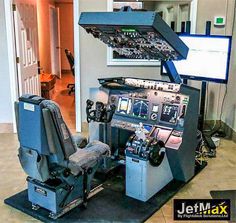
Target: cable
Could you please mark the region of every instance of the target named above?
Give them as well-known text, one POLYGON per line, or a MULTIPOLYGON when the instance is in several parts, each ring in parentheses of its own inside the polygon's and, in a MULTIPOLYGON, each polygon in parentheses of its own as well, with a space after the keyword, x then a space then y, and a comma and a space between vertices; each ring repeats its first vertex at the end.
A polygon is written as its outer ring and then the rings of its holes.
POLYGON ((226 97, 228 90, 228 85, 226 84, 224 97, 223 98, 221 109, 220 118, 220 125, 218 129, 217 128, 217 132, 220 128, 221 130, 222 124, 222 122, 221 122, 223 114, 223 109, 226 97))
POLYGON ((209 93, 208 88, 209 82, 206 82, 206 108, 204 118, 205 121, 207 116, 208 110, 208 101, 209 93))
MULTIPOLYGON (((209 101, 209 82, 205 82, 207 83, 206 88, 206 108, 204 120, 206 120, 207 115, 208 111, 208 109, 209 103, 208 105, 209 101)), ((209 129, 203 131, 206 132, 210 132, 215 128, 216 124, 216 120, 215 119, 213 127, 208 126, 209 129)))
MULTIPOLYGON (((228 90, 228 86, 226 84, 225 91, 221 107, 220 118, 220 126, 214 131, 216 132, 221 129, 222 125, 222 122, 221 122, 223 114, 223 109, 225 102, 225 101, 227 94, 228 90)), ((205 130, 205 132, 209 132, 213 131, 216 126, 217 122, 216 119, 213 126, 213 128, 212 126, 210 130, 205 130)), ((208 104, 208 83, 207 85, 207 100, 206 105, 207 105, 206 109, 206 113, 205 115, 206 117, 208 110, 207 112, 208 104)))
POLYGON ((213 131, 215 129, 217 122, 216 118, 214 121, 214 124, 212 128, 211 127, 211 131, 213 131))

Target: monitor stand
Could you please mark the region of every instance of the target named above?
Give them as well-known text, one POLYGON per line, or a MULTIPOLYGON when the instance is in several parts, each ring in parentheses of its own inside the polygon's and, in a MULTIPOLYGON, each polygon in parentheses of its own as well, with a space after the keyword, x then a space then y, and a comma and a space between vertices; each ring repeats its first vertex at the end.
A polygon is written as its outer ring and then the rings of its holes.
POLYGON ((205 132, 204 131, 204 122, 206 101, 206 94, 207 84, 204 80, 202 83, 201 90, 201 100, 200 107, 199 124, 199 129, 202 133, 203 139, 206 145, 206 146, 209 150, 208 156, 212 157, 216 157, 216 147, 211 137, 213 136, 212 132, 207 133, 205 132))

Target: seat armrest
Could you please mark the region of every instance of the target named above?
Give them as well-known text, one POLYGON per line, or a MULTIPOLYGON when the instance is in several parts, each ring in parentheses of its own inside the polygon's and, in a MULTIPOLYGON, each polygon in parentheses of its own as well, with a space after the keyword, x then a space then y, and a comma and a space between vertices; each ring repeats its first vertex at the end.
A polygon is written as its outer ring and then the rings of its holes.
POLYGON ((86 146, 88 143, 87 138, 80 135, 80 134, 77 134, 73 135, 73 137, 74 141, 78 148, 82 148, 86 147, 86 146))
POLYGON ((87 144, 85 149, 87 150, 96 152, 99 155, 109 156, 111 155, 111 151, 109 146, 106 144, 96 140, 94 140, 94 141, 87 144))

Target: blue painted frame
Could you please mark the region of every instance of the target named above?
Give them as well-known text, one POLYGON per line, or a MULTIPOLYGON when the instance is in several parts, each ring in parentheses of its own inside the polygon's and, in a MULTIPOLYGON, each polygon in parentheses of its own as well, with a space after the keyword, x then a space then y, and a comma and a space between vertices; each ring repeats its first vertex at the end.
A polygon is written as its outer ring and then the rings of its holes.
MULTIPOLYGON (((228 82, 229 75, 230 61, 231 57, 232 43, 232 36, 214 35, 209 35, 211 36, 199 34, 184 34, 182 33, 178 35, 180 36, 191 37, 201 37, 218 38, 229 39, 228 55, 227 62, 226 79, 218 79, 203 77, 198 77, 190 75, 188 75, 178 74, 182 77, 181 78, 190 80, 205 81, 213 82, 218 83, 227 84, 228 82)), ((161 66, 161 75, 167 75, 167 74, 163 72, 163 66, 161 66)))

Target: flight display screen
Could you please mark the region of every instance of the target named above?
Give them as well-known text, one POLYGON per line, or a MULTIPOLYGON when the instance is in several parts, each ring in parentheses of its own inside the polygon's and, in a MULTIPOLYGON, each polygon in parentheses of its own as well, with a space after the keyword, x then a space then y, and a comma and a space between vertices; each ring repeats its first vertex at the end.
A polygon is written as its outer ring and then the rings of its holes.
POLYGON ((133 116, 138 117, 136 118, 140 118, 147 119, 148 117, 148 112, 149 102, 144 100, 136 99, 135 98, 133 105, 133 116))
POLYGON ((119 99, 117 111, 119 114, 123 114, 126 115, 130 114, 131 109, 132 105, 132 100, 129 98, 124 97, 120 97, 119 99))
POLYGON ((176 124, 178 116, 179 110, 179 106, 177 105, 167 104, 163 104, 162 109, 160 120, 160 121, 172 124, 176 124))

